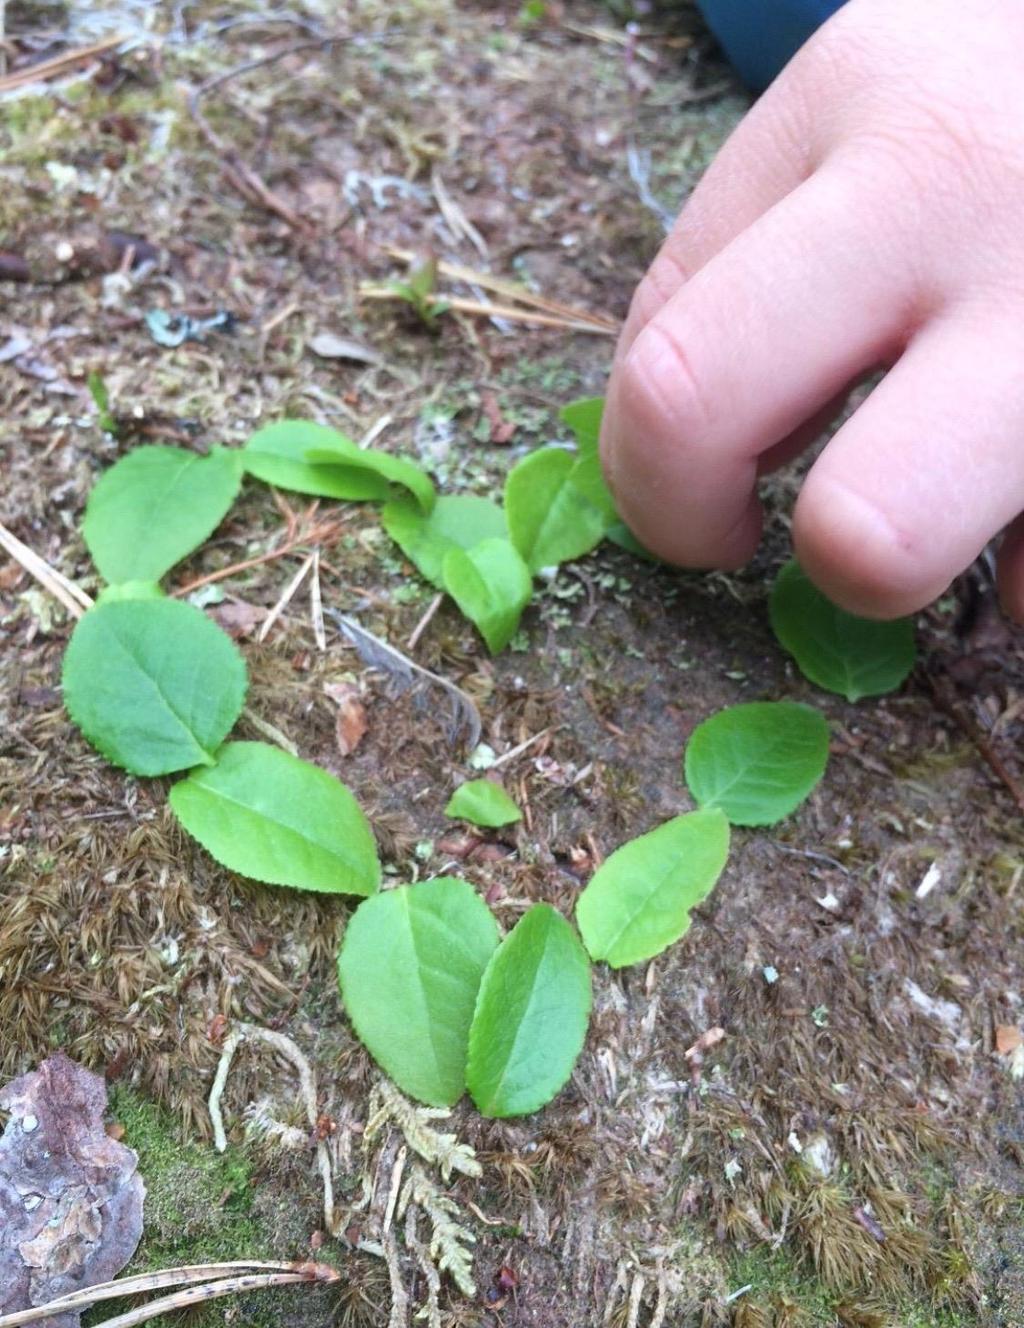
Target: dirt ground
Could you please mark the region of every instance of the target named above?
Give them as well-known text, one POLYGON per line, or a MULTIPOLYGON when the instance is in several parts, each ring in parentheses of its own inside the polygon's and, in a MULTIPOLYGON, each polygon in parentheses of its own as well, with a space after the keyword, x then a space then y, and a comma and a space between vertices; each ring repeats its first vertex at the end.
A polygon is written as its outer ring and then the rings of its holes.
MULTIPOLYGON (((410 653, 472 695, 495 754, 542 735, 504 768, 528 820, 480 843, 454 830, 441 811, 466 759, 429 694, 396 691, 332 630, 318 652, 304 589, 263 644, 255 630, 314 544, 320 547, 323 600, 404 649, 433 599, 363 505, 307 507, 253 484, 205 550, 171 575, 177 589, 291 543, 291 552, 206 583, 198 599, 238 633, 254 680, 242 735, 269 724, 348 783, 369 813, 392 881, 458 870, 483 891, 506 927, 537 898, 569 910, 597 858, 688 805, 679 765, 688 732, 717 707, 746 699, 793 697, 821 707, 835 735, 827 779, 799 813, 772 832, 737 831, 727 872, 683 942, 644 969, 595 973, 595 1019, 572 1083, 535 1118, 494 1124, 462 1104, 447 1123, 415 1115, 366 1128, 377 1072, 345 1024, 333 964, 348 904, 249 884, 217 867, 170 819, 164 781, 135 781, 106 766, 71 727, 61 707, 58 669, 71 624, 14 561, 0 561, 0 1077, 13 1077, 58 1045, 109 1077, 113 1115, 139 1154, 150 1193, 138 1268, 230 1256, 321 1257, 345 1272, 342 1290, 283 1290, 210 1307, 194 1322, 398 1327, 388 1269, 376 1250, 397 1166, 420 1164, 474 1243, 475 1294, 442 1285, 441 1323, 512 1328, 1019 1325, 1024 1322, 1024 1057, 1012 1044, 1024 1018, 1021 639, 999 620, 983 563, 920 620, 921 665, 899 695, 851 706, 804 683, 773 641, 764 607, 772 573, 786 555, 791 474, 768 484, 769 534, 757 563, 736 577, 683 575, 609 548, 560 572, 527 612, 521 637, 495 662, 449 604, 432 616, 410 653), (215 1154, 206 1102, 227 1027, 239 1020, 290 1035, 315 1069, 345 1238, 324 1236, 321 1183, 290 1066, 263 1047, 244 1047, 224 1094, 231 1148, 215 1154), (328 685, 357 687, 369 725, 357 750, 340 755, 328 685), (440 1178, 438 1128, 476 1151, 482 1176, 440 1178), (725 1034, 700 1060, 684 1054, 711 1028, 725 1034)), ((7 2, 8 69, 121 33, 131 48, 0 100, 0 272, 21 279, 0 281, 0 522, 87 592, 98 586, 77 529, 90 483, 122 452, 143 441, 240 444, 258 423, 288 415, 319 419, 423 460, 446 492, 495 493, 514 458, 563 433, 558 407, 603 388, 612 338, 451 312, 427 328, 406 305, 360 295, 403 272, 389 245, 516 280, 561 303, 617 319, 675 209, 747 104, 688 6, 647 13, 627 32, 628 5, 417 0, 293 4, 285 11, 226 3, 65 6, 7 2), (231 322, 177 348, 159 345, 145 317, 156 310, 231 322), (358 339, 374 363, 317 355, 322 334, 358 339), (85 382, 92 371, 104 379, 118 435, 103 432, 85 382)), ((419 1240, 396 1218, 396 1260, 410 1315, 429 1296, 423 1204, 419 1240)), ((445 292, 480 302, 479 283, 443 281, 445 292)))

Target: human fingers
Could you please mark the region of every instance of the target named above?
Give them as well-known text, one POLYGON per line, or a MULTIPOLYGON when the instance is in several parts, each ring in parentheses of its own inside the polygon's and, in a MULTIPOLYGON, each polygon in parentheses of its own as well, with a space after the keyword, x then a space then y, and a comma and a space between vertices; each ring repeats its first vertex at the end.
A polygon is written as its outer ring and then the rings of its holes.
POLYGON ((906 261, 906 240, 898 224, 883 224, 857 194, 858 173, 828 164, 736 238, 677 291, 639 333, 610 382, 602 439, 602 456, 623 517, 644 544, 669 561, 692 566, 736 566, 751 556, 759 535, 760 515, 754 490, 759 458, 794 432, 868 368, 893 356, 917 316, 913 271, 906 261))
MULTIPOLYGON (((932 321, 914 339, 892 371, 829 443, 804 482, 794 515, 794 541, 800 562, 819 587, 842 607, 868 617, 889 618, 916 611, 935 598, 1024 507, 1024 359, 1019 312, 996 315, 987 303, 978 309, 953 308, 932 321)), ((1003 553, 1001 579, 1010 607, 1020 609, 1024 554, 1020 529, 1015 525, 1003 553)))

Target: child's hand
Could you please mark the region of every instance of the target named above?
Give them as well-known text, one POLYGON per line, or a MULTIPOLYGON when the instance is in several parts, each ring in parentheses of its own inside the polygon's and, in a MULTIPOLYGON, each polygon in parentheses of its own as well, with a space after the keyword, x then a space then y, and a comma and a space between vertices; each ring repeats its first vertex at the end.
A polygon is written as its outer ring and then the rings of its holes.
MULTIPOLYGON (((654 552, 681 565, 735 567, 752 556, 762 527, 755 476, 791 457, 816 436, 860 376, 883 365, 892 371, 829 444, 804 483, 793 520, 797 555, 827 594, 852 611, 883 618, 915 610, 942 592, 994 535, 1024 512, 1024 4, 1010 0, 850 0, 796 58, 732 136, 694 194, 634 298, 609 388, 601 452, 626 522, 654 552)), ((1024 619, 1024 524, 1023 517, 1012 526, 1000 553, 1000 590, 1008 611, 1024 619)))

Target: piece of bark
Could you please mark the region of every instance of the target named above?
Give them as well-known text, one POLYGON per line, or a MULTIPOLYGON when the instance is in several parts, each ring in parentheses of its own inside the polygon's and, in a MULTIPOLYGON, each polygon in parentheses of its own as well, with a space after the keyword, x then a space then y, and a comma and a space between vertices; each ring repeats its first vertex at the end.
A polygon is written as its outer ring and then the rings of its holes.
MULTIPOLYGON (((103 1120, 107 1098, 104 1080, 57 1052, 33 1072, 18 1078, 0 1092, 0 1108, 11 1114, 0 1141, 0 1314, 48 1304, 54 1298, 112 1279, 132 1257, 141 1236, 144 1184, 137 1170, 137 1155, 107 1134, 103 1120)), ((79 1328, 80 1315, 71 1313, 40 1320, 36 1328, 79 1328)))

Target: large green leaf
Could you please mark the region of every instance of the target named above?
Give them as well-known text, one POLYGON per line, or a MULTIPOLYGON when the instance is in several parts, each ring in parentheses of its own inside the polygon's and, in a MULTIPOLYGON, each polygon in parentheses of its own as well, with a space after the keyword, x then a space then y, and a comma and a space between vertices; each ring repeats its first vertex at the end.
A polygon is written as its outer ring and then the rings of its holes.
POLYGON ((469 1091, 483 1116, 504 1117, 527 1114, 548 1103, 567 1081, 584 1043, 591 1004, 590 964, 570 924, 548 904, 534 904, 493 955, 483 976, 471 1028, 466 1078, 469 1091))
POLYGON ((197 770, 170 789, 170 805, 186 830, 223 865, 236 872, 262 882, 324 892, 360 895, 374 894, 380 883, 380 868, 373 836, 366 818, 351 792, 333 775, 278 748, 258 742, 235 742, 222 747, 212 768, 197 770))
POLYGON ((481 827, 496 828, 522 820, 522 813, 508 793, 499 785, 485 778, 468 781, 461 785, 451 797, 445 809, 445 815, 464 820, 481 827))
POLYGON ((845 696, 849 701, 890 692, 898 688, 913 668, 916 653, 913 622, 909 619, 881 622, 853 616, 832 603, 818 590, 794 560, 782 567, 775 582, 770 599, 770 618, 776 636, 808 679, 824 689, 845 696))
POLYGON ((440 497, 429 514, 425 514, 413 500, 404 498, 391 501, 382 509, 382 522, 386 531, 425 578, 440 589, 444 589, 443 570, 445 556, 453 548, 468 550, 486 540, 507 538, 508 533, 504 514, 499 506, 487 499, 470 494, 440 497))
POLYGON ((752 702, 725 709, 700 724, 692 734, 685 753, 685 778, 695 801, 703 807, 720 807, 734 825, 771 825, 790 814, 808 795, 823 776, 828 757, 829 737, 827 724, 821 714, 808 706, 789 702, 752 702))
POLYGON ((284 420, 261 428, 250 437, 241 453, 246 472, 273 486, 310 495, 346 500, 387 500, 391 491, 388 480, 374 469, 311 464, 306 454, 315 449, 330 449, 342 435, 327 426, 305 420, 284 420))
POLYGON ((305 460, 315 466, 330 466, 340 473, 351 469, 357 472, 369 470, 384 478, 388 483, 402 487, 410 492, 424 512, 429 512, 435 504, 436 494, 433 483, 421 468, 407 459, 369 448, 363 449, 344 435, 335 432, 330 444, 318 445, 306 452, 305 460))
POLYGON ((514 467, 505 483, 505 504, 511 540, 533 572, 581 556, 594 548, 603 536, 608 522, 606 514, 576 485, 572 477, 577 463, 571 454, 558 447, 546 447, 529 454, 514 467))
POLYGON ((654 957, 686 933, 690 924, 690 911, 711 892, 725 864, 729 846, 729 825, 725 814, 718 808, 681 815, 621 847, 602 864, 576 903, 576 918, 591 958, 618 968, 654 957))
POLYGON ((129 453, 103 474, 90 493, 83 523, 83 536, 98 569, 107 582, 156 581, 204 542, 220 524, 238 493, 242 472, 239 453, 216 448, 207 458, 171 446, 145 446, 129 453))
POLYGON ((138 775, 155 776, 212 763, 214 754, 242 711, 247 684, 245 662, 229 638, 196 607, 171 599, 132 599, 95 606, 78 622, 62 662, 65 708, 86 737, 108 760, 138 775))
POLYGON ((463 1094, 469 1033, 482 974, 499 941, 497 927, 490 911, 468 882, 452 878, 439 878, 378 893, 361 904, 348 924, 337 964, 343 1000, 355 1030, 376 1061, 404 1092, 432 1106, 451 1106, 463 1094))
POLYGON ((492 654, 497 654, 507 645, 517 630, 522 613, 532 594, 532 580, 528 567, 508 539, 488 539, 468 549, 450 548, 445 556, 442 567, 444 586, 463 614, 476 625, 492 654))

